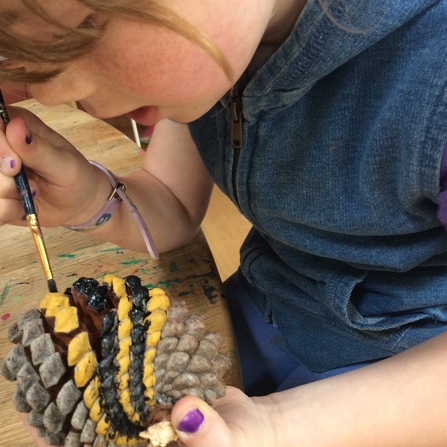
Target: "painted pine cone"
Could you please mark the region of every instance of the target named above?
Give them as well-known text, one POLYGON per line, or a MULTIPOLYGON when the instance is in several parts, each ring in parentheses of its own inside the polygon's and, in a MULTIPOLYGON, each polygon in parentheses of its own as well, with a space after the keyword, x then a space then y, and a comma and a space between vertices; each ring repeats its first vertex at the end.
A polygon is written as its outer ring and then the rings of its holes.
MULTIPOLYGON (((222 378, 230 363, 228 358, 219 352, 219 334, 205 330, 204 318, 199 315, 189 315, 185 302, 178 300, 171 302, 161 289, 146 289, 137 276, 129 276, 124 279, 108 274, 102 283, 90 278, 81 278, 63 293, 47 293, 40 305, 40 310, 33 309, 21 315, 17 323, 9 329, 9 338, 15 345, 3 361, 0 370, 6 379, 18 382, 13 398, 17 411, 29 413, 28 421, 49 444, 70 447, 103 447, 147 445, 148 429, 159 423, 169 425, 170 409, 177 400, 186 395, 195 395, 210 403, 225 394, 225 384, 222 378)), ((153 446, 164 445, 176 439, 175 432, 169 427, 171 435, 150 440, 153 446)))

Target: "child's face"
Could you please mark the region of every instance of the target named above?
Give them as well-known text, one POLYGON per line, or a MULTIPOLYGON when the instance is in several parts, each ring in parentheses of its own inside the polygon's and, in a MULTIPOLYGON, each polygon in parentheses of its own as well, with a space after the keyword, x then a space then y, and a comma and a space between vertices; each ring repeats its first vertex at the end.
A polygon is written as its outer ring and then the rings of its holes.
MULTIPOLYGON (((79 101, 88 112, 97 117, 104 118, 127 114, 142 124, 151 125, 165 117, 180 122, 188 122, 196 119, 210 109, 231 86, 231 82, 222 70, 204 50, 175 33, 163 28, 128 20, 113 18, 95 51, 80 60, 64 64, 62 73, 48 82, 29 86, 31 94, 42 103, 50 105, 62 102, 79 101)), ((205 2, 198 0, 167 0, 168 6, 174 6, 180 13, 202 29, 227 57, 237 77, 241 74, 250 60, 262 35, 262 31, 250 32, 250 23, 243 23, 250 37, 244 40, 239 38, 241 28, 234 14, 238 0, 209 0, 205 2)), ((40 4, 64 25, 75 27, 80 25, 93 11, 74 0, 41 0, 40 4)), ((15 0, 3 0, 0 6, 0 14, 4 14, 8 4, 18 12, 18 18, 12 25, 29 33, 52 38, 54 30, 48 24, 37 18, 15 0)))

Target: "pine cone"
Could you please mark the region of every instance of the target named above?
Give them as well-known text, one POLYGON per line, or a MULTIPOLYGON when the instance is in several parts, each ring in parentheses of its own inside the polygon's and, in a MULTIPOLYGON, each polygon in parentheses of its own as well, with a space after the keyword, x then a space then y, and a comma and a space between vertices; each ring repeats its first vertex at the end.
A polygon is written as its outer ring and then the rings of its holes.
POLYGON ((177 439, 170 423, 170 410, 176 401, 186 395, 195 395, 210 403, 225 394, 225 384, 222 379, 230 363, 228 358, 219 352, 220 339, 217 333, 206 331, 204 319, 201 315, 189 315, 185 302, 178 300, 171 302, 161 289, 146 289, 137 276, 129 276, 124 279, 108 274, 101 284, 90 278, 81 278, 63 293, 47 293, 40 305, 40 310, 33 309, 21 315, 17 323, 9 329, 9 340, 16 344, 1 364, 1 372, 7 380, 19 382, 12 397, 17 411, 29 413, 28 421, 49 444, 70 447, 103 447, 147 445, 143 438, 156 436, 150 440, 153 446, 163 446, 177 439), (171 435, 153 435, 166 426, 171 435))

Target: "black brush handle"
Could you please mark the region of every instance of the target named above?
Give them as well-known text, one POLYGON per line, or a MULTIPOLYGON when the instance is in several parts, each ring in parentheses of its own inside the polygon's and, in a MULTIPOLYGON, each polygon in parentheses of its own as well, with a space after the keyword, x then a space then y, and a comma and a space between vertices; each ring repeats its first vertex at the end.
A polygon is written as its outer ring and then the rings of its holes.
MULTIPOLYGON (((27 218, 37 249, 47 280, 47 284, 49 292, 57 292, 57 288, 52 273, 39 224, 38 222, 32 194, 23 164, 18 174, 14 176, 15 181, 27 218)), ((3 96, 0 89, 0 119, 4 122, 5 126, 9 124, 10 120, 3 96)))
POLYGON ((9 124, 10 120, 6 107, 6 106, 1 90, 0 91, 0 116, 5 125, 9 124))
POLYGON ((14 178, 26 215, 36 214, 36 212, 32 195, 29 184, 23 165, 22 166, 19 172, 14 178))

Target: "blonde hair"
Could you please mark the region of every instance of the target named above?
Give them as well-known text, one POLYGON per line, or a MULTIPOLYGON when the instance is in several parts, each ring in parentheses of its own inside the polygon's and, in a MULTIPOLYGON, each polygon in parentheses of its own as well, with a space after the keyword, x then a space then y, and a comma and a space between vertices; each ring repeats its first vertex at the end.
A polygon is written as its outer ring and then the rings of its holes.
MULTIPOLYGON (((107 26, 107 20, 103 23, 93 27, 86 23, 77 29, 68 28, 57 22, 34 0, 19 0, 31 11, 51 24, 56 25, 61 29, 62 33, 60 37, 51 42, 39 39, 31 39, 27 36, 12 32, 7 23, 12 19, 6 14, 0 15, 0 55, 3 59, 0 63, 0 81, 6 82, 29 83, 41 83, 47 81, 58 74, 61 70, 58 65, 84 56, 93 51, 101 38, 107 26), (49 64, 50 68, 45 71, 26 71, 22 65, 27 62, 49 64)), ((228 62, 222 53, 210 40, 207 36, 178 13, 165 6, 158 0, 92 0, 79 0, 79 2, 96 11, 105 13, 109 18, 116 17, 148 23, 166 28, 175 32, 204 49, 223 70, 229 79, 233 79, 233 72, 228 62)))

